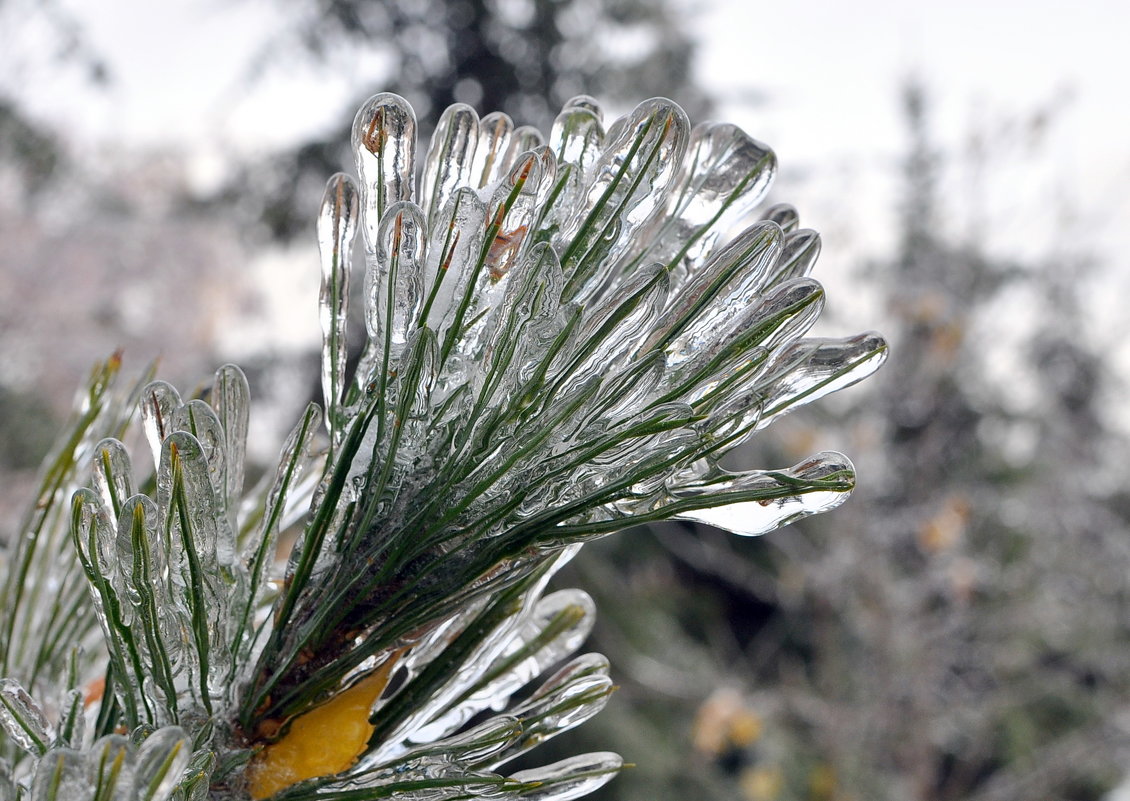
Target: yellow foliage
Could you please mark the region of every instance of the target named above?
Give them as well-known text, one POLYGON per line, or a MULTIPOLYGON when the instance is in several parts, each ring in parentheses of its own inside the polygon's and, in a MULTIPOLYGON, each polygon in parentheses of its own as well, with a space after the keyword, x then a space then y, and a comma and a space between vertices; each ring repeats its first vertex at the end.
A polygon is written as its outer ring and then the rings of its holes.
POLYGON ((390 658, 376 671, 326 702, 293 720, 287 733, 276 742, 266 746, 255 756, 247 772, 250 796, 257 801, 268 798, 298 782, 315 777, 337 774, 348 769, 364 751, 374 728, 368 721, 370 709, 387 685, 396 658, 390 658))

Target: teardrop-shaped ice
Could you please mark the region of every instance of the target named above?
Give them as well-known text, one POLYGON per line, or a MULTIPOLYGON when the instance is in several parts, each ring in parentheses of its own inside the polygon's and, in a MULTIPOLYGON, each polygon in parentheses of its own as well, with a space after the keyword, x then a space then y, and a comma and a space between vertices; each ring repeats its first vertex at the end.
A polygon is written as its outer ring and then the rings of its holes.
POLYGON ((395 364, 404 350, 410 332, 417 327, 424 302, 424 268, 427 240, 427 226, 422 211, 415 204, 404 202, 390 207, 377 234, 376 260, 366 275, 366 317, 369 335, 383 357, 383 370, 387 373, 395 364))
POLYGON ((760 535, 800 518, 832 509, 845 501, 854 485, 854 469, 846 457, 837 453, 820 453, 787 470, 773 471, 755 471, 719 476, 697 487, 675 490, 672 499, 676 508, 699 501, 715 504, 676 512, 673 518, 704 523, 744 536, 760 535))
POLYGON ((761 216, 761 220, 774 222, 778 225, 787 233, 797 229, 799 222, 799 215, 795 207, 787 203, 778 203, 765 209, 761 216))
POLYGON ((112 734, 103 737, 94 743, 89 752, 87 768, 89 777, 95 788, 95 801, 133 801, 137 793, 134 770, 136 757, 135 750, 125 736, 112 734))
POLYGON ((667 300, 670 287, 668 270, 661 265, 655 264, 635 272, 598 303, 582 326, 579 336, 585 346, 574 358, 570 371, 576 369, 578 377, 583 377, 595 371, 603 372, 621 367, 646 338, 667 300))
POLYGON ((12 679, 0 679, 0 726, 18 747, 35 756, 41 756, 46 752, 52 738, 44 712, 19 683, 12 679))
POLYGON ((182 404, 181 397, 175 388, 163 381, 153 381, 142 390, 140 405, 143 428, 153 456, 154 468, 159 463, 162 443, 173 430, 175 412, 182 404))
POLYGON ((774 287, 763 296, 748 298, 732 305, 723 303, 714 304, 667 347, 668 364, 673 367, 680 367, 701 352, 713 352, 718 339, 728 340, 727 346, 736 349, 749 350, 757 346, 771 350, 781 343, 803 334, 814 324, 824 306, 825 294, 822 286, 814 279, 800 278, 774 287))
POLYGON ((588 795, 611 780, 624 767, 621 756, 611 752, 596 752, 568 758, 544 767, 515 772, 510 778, 516 781, 529 784, 530 788, 521 793, 522 801, 569 801, 588 795))
POLYGON ((609 131, 607 148, 593 169, 585 190, 585 199, 563 231, 561 236, 570 243, 562 249, 561 260, 567 276, 566 297, 582 299, 595 294, 613 273, 619 259, 633 244, 635 233, 661 211, 686 149, 689 125, 683 110, 666 99, 653 99, 639 105, 630 116, 621 120, 615 132, 609 131))
POLYGON ((102 502, 111 513, 116 516, 120 513, 122 503, 133 494, 133 486, 132 467, 128 452, 124 445, 116 439, 109 438, 101 441, 94 449, 93 479, 94 487, 101 497, 102 502))
POLYGON ((599 113, 582 106, 566 106, 558 115, 552 126, 549 143, 559 162, 572 165, 583 174, 589 171, 599 157, 604 138, 604 130, 599 113))
POLYGON ((121 597, 115 585, 121 586, 126 565, 119 565, 117 530, 93 490, 84 488, 76 491, 72 499, 71 534, 77 556, 87 579, 94 610, 101 626, 114 671, 119 678, 115 686, 125 720, 134 726, 152 717, 151 701, 142 693, 140 675, 144 672, 136 653, 130 647, 132 637, 121 608, 130 601, 121 597))
POLYGON ((225 465, 226 473, 227 507, 233 515, 231 522, 233 529, 236 522, 234 518, 243 490, 245 471, 245 460, 250 411, 250 388, 246 376, 240 368, 233 364, 225 364, 217 370, 214 377, 210 402, 221 424, 224 434, 226 456, 225 465))
POLYGON ((94 801, 94 788, 87 771, 85 755, 78 751, 65 748, 53 749, 39 760, 31 785, 31 791, 27 801, 94 801))
POLYGON ((785 236, 784 245, 775 265, 766 272, 765 278, 760 285, 767 288, 784 281, 794 278, 807 276, 818 258, 821 247, 821 239, 818 233, 810 229, 798 229, 790 232, 785 236))
POLYGON ((464 187, 457 191, 438 217, 431 220, 423 285, 428 294, 424 309, 427 325, 435 331, 441 342, 446 339, 468 290, 468 283, 474 278, 473 271, 481 255, 486 226, 487 207, 472 189, 464 187))
MULTIPOLYGON (((192 399, 175 411, 173 417, 173 431, 189 433, 199 445, 207 468, 207 476, 212 487, 214 500, 221 509, 225 509, 227 494, 226 463, 226 437, 219 419, 210 405, 199 399, 192 399)), ((226 514, 223 519, 223 526, 228 526, 226 514)))
POLYGON ((516 632, 494 663, 487 668, 478 682, 457 698, 437 721, 441 727, 453 730, 486 708, 501 710, 515 692, 553 665, 575 651, 589 634, 595 621, 595 605, 590 597, 581 590, 571 589, 550 594, 539 602, 531 615, 516 632))
POLYGON ((478 389, 480 397, 494 398, 494 405, 507 403, 519 384, 529 377, 529 370, 543 358, 553 335, 563 277, 556 255, 546 242, 536 246, 515 270, 497 310, 488 323, 493 328, 484 359, 491 367, 478 389))
POLYGON ((158 503, 164 513, 172 564, 182 583, 184 605, 190 616, 192 648, 185 651, 193 677, 190 686, 197 702, 210 711, 213 696, 225 689, 231 658, 228 627, 231 622, 232 595, 226 588, 243 578, 236 571, 234 539, 218 507, 208 476, 203 450, 199 442, 187 432, 176 432, 167 439, 157 477, 158 503))
POLYGON ((177 793, 183 793, 184 801, 208 801, 213 797, 211 791, 211 781, 217 767, 219 760, 215 752, 204 750, 200 750, 193 755, 177 785, 177 793))
POLYGON ((513 120, 504 112, 491 112, 480 119, 480 134, 471 175, 474 179, 472 188, 481 188, 492 184, 504 174, 505 158, 508 153, 515 126, 513 120))
POLYGON ((488 207, 488 235, 492 236, 485 253, 485 266, 491 278, 496 281, 507 273, 516 261, 529 234, 537 211, 536 199, 543 179, 552 180, 552 176, 544 176, 542 164, 536 153, 526 152, 518 161, 495 189, 488 207))
POLYGON ((146 738, 137 753, 135 770, 138 801, 159 801, 165 799, 179 780, 192 755, 191 740, 182 728, 170 726, 155 731, 146 738))
POLYGON ((523 722, 523 737, 498 753, 488 766, 491 770, 495 770, 552 737, 582 723, 603 709, 613 688, 608 675, 608 661, 601 654, 585 654, 574 659, 548 679, 523 703, 508 712, 523 722))
POLYGON ((458 103, 450 106, 443 112, 434 132, 424 166, 421 196, 421 205, 429 219, 442 210, 455 191, 462 186, 471 186, 475 157, 480 131, 478 114, 468 105, 458 103))
POLYGON ((353 239, 356 231, 359 206, 358 194, 352 179, 339 172, 328 181, 317 224, 317 235, 322 269, 319 304, 323 340, 322 349, 322 384, 326 423, 332 440, 336 445, 344 434, 345 422, 342 409, 345 393, 349 280, 353 239))
POLYGON ((885 339, 879 334, 870 332, 842 339, 812 339, 799 341, 782 350, 766 368, 767 377, 773 380, 766 392, 764 415, 759 427, 763 428, 779 415, 860 381, 877 370, 887 358, 888 349, 885 339))
POLYGON ((776 173, 776 158, 771 149, 750 137, 735 125, 724 123, 704 123, 695 127, 691 134, 688 149, 671 192, 666 215, 654 233, 641 237, 643 246, 637 259, 671 264, 673 286, 681 286, 705 259, 719 237, 741 221, 764 197, 776 173))
POLYGON ((535 150, 545 144, 544 137, 536 127, 525 125, 516 128, 512 135, 503 167, 504 170, 512 170, 523 154, 535 150))
POLYGON ((748 228, 711 258, 683 288, 672 296, 672 301, 640 348, 641 353, 660 346, 667 350, 671 365, 677 364, 693 355, 696 346, 692 343, 710 339, 720 319, 728 319, 755 300, 760 290, 759 276, 776 262, 780 252, 783 236, 779 227, 771 223, 763 223, 748 228))
POLYGON ((380 93, 372 97, 361 107, 353 123, 352 140, 360 183, 366 243, 375 243, 377 228, 387 209, 397 202, 415 200, 415 153, 417 144, 416 117, 412 108, 404 98, 391 93, 380 93))
MULTIPOLYGON (((133 647, 144 667, 141 672, 150 679, 154 704, 154 723, 178 718, 178 693, 175 681, 187 643, 179 612, 183 607, 179 593, 169 580, 169 556, 162 537, 158 532, 159 512, 155 503, 146 495, 138 495, 126 500, 118 526, 118 554, 123 566, 124 597, 133 608, 133 647)), ((130 673, 123 678, 140 685, 141 676, 130 673)))
POLYGON ((73 689, 66 692, 60 705, 55 746, 70 748, 82 748, 85 726, 84 694, 81 690, 73 689))
POLYGON ((603 120, 603 109, 598 100, 589 95, 581 94, 572 97, 563 104, 563 110, 578 109, 584 109, 590 112, 596 116, 598 120, 603 120))

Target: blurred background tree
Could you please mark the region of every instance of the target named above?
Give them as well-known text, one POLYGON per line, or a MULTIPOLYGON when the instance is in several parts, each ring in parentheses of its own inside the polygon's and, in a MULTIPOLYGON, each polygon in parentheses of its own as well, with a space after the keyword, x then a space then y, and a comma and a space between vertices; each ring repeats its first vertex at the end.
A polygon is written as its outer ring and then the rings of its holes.
MULTIPOLYGON (((424 141, 440 112, 455 101, 470 104, 482 112, 502 110, 516 121, 547 132, 564 102, 577 94, 592 94, 613 109, 627 110, 643 97, 664 96, 679 102, 693 119, 703 119, 710 105, 706 93, 692 82, 691 57, 694 46, 671 3, 646 0, 275 0, 280 15, 287 21, 257 59, 250 78, 253 82, 282 60, 293 60, 298 53, 321 64, 332 63, 337 52, 362 50, 394 66, 381 89, 406 96, 418 115, 424 141)), ((260 221, 274 238, 306 234, 326 177, 353 160, 348 148, 351 119, 343 119, 325 133, 264 161, 250 164, 229 183, 223 197, 244 209, 258 208, 260 221)), ((356 108, 372 93, 369 87, 349 105, 356 108)))
MULTIPOLYGON (((780 425, 750 462, 789 464, 813 450, 835 447, 850 454, 860 467, 861 489, 841 510, 758 540, 740 540, 706 528, 674 525, 637 532, 586 548, 561 580, 593 591, 602 620, 590 647, 609 654, 622 689, 604 713, 578 733, 590 748, 617 748, 639 766, 600 792, 599 798, 638 801, 701 797, 762 801, 1012 799, 1099 799, 1122 779, 1128 756, 1130 505, 1120 477, 1128 446, 1116 415, 1120 388, 1110 366, 1111 340, 1091 331, 1086 278, 1112 269, 1087 250, 1084 222, 1063 214, 1058 246, 1035 257, 1000 256, 985 241, 995 221, 981 217, 978 194, 1008 160, 1042 158, 1040 136, 1057 122, 1055 103, 976 135, 965 154, 938 148, 924 86, 911 82, 899 100, 908 132, 896 237, 888 252, 854 269, 853 286, 884 312, 867 323, 890 335, 893 357, 877 381, 780 425), (959 170, 981 176, 957 194, 938 187, 959 170), (956 235, 953 217, 968 217, 970 237, 956 235)), ((27 112, 15 95, 0 94, 0 344, 6 355, 0 370, 0 504, 22 502, 18 483, 48 444, 53 422, 90 360, 122 345, 131 353, 163 352, 162 374, 182 384, 208 374, 264 302, 251 286, 258 277, 283 284, 273 261, 257 276, 236 271, 253 251, 297 249, 308 264, 311 223, 327 175, 347 166, 348 117, 275 151, 235 158, 225 178, 203 192, 184 177, 184 154, 75 149, 66 120, 47 122, 27 112)), ((695 41, 684 22, 698 7, 672 0, 272 0, 275 32, 243 79, 248 90, 280 62, 335 65, 362 52, 390 66, 381 88, 405 94, 419 113, 423 136, 443 107, 457 100, 547 129, 564 99, 581 92, 598 96, 613 116, 651 94, 669 95, 702 121, 715 99, 694 79, 695 41)), ((114 81, 58 0, 0 0, 0 18, 50 32, 51 62, 83 74, 94 88, 114 81)), ((316 383, 315 362, 280 354, 268 345, 242 347, 240 361, 252 366, 257 408, 316 383)), ((0 48, 11 80, 36 81, 13 47, 0 48)), ((831 312, 852 302, 831 292, 831 312)), ((274 448, 276 430, 259 435, 274 448)))
POLYGON ((909 135, 897 252, 867 269, 885 300, 893 360, 841 414, 806 413, 788 421, 775 444, 777 463, 792 463, 820 443, 845 447, 861 467, 861 488, 844 508, 758 540, 742 541, 718 532, 675 526, 593 546, 577 560, 575 581, 599 589, 597 647, 611 655, 624 687, 622 705, 584 735, 635 741, 640 774, 605 790, 602 799, 682 798, 702 787, 715 797, 800 801, 874 799, 929 801, 1103 798, 1122 778, 1130 743, 1124 715, 1130 693, 1129 522, 1118 472, 1127 449, 1103 403, 1110 380, 1084 318, 1080 289, 1090 260, 1067 235, 1063 249, 1029 265, 990 257, 977 242, 957 245, 943 218, 970 200, 937 197, 938 173, 953 166, 932 144, 926 90, 912 81, 901 97, 909 135), (1034 401, 1018 408, 1014 387, 1022 382, 1034 401), (1002 386, 993 363, 1014 359, 1002 386), (1012 353, 1007 328, 1019 329, 1020 349, 1012 353), (673 753, 696 751, 676 764, 673 753))

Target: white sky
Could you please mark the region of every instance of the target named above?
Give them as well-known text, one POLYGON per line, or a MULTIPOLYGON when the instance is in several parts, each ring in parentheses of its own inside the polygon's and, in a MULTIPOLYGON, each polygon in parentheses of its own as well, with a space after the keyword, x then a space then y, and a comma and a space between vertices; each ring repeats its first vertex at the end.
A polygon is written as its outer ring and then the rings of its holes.
MULTIPOLYGON (((1047 253, 1067 229, 1112 270, 1103 319, 1122 322, 1117 298, 1130 293, 1130 146, 1129 57, 1130 3, 1123 0, 945 0, 807 0, 771 3, 740 0, 679 0, 693 8, 686 17, 699 44, 698 80, 720 100, 718 116, 733 120, 778 150, 787 197, 799 206, 805 223, 826 234, 821 275, 881 250, 891 237, 896 187, 892 166, 906 148, 896 91, 908 74, 921 75, 930 91, 934 127, 942 150, 960 155, 974 132, 993 135, 998 143, 982 183, 973 172, 949 176, 956 197, 969 197, 967 209, 949 222, 958 236, 977 232, 989 247, 1020 256, 1047 253), (1041 105, 1056 112, 1039 148, 1027 148, 1024 132, 1007 126, 1041 105)), ((0 17, 0 86, 13 87, 38 116, 64 121, 77 147, 112 139, 131 147, 188 144, 191 173, 204 184, 221 172, 224 152, 277 147, 352 115, 346 103, 363 89, 377 90, 388 65, 352 52, 338 53, 332 72, 285 66, 273 70, 251 99, 240 100, 251 61, 274 31, 274 0, 58 0, 78 19, 93 50, 107 59, 114 82, 95 93, 74 76, 57 76, 47 86, 22 77, 11 65, 34 59, 46 36, 16 23, 20 6, 35 0, 8 0, 0 17)))
MULTIPOLYGON (((907 74, 921 75, 930 89, 935 127, 944 147, 958 150, 973 131, 989 132, 1041 105, 1061 108, 1041 156, 1043 185, 1025 175, 1018 195, 1049 191, 1097 228, 1103 249, 1129 243, 1124 223, 1130 210, 1130 110, 1125 82, 1130 73, 1126 39, 1130 26, 1130 3, 1120 0, 945 0, 807 0, 772 3, 741 0, 679 0, 691 7, 687 21, 699 44, 698 80, 721 101, 719 115, 738 122, 777 150, 784 169, 796 172, 840 168, 849 183, 883 173, 905 144, 895 93, 907 74)), ((245 76, 275 29, 274 0, 59 0, 79 21, 94 51, 106 57, 114 80, 106 91, 91 93, 75 75, 58 77, 46 87, 13 74, 10 65, 41 46, 28 26, 14 23, 23 0, 10 0, 0 18, 0 84, 12 85, 40 117, 74 120, 68 126, 87 142, 115 138, 132 144, 191 144, 197 178, 206 181, 218 155, 229 149, 257 150, 279 146, 352 115, 346 104, 364 89, 378 90, 388 64, 353 52, 339 52, 331 72, 276 65, 251 98, 242 100, 245 76)), ((889 192, 859 185, 855 188, 890 208, 889 192)), ((1019 237, 1010 237, 1001 246, 1014 248, 1019 237)))

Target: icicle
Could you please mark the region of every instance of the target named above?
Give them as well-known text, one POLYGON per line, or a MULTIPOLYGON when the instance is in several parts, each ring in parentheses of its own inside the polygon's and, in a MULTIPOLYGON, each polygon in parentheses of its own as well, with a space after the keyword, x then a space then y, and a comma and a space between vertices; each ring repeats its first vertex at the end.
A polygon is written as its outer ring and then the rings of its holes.
POLYGON ((101 499, 104 506, 115 516, 119 514, 124 501, 133 495, 133 485, 132 468, 128 452, 123 444, 115 439, 104 439, 95 446, 93 469, 93 484, 101 499))
POLYGON ((480 136, 471 173, 473 180, 470 187, 477 189, 491 185, 504 174, 505 160, 514 132, 514 121, 504 112, 493 112, 484 116, 480 121, 480 136))
POLYGON ((704 123, 695 127, 691 134, 687 154, 683 159, 680 172, 671 191, 666 218, 659 218, 655 233, 640 236, 643 247, 636 260, 660 261, 671 265, 673 286, 681 286, 705 259, 720 236, 742 220, 763 199, 776 173, 776 157, 770 149, 731 124, 704 123))
POLYGON ((322 355, 322 384, 326 425, 334 444, 339 443, 344 434, 345 421, 343 411, 347 346, 347 324, 352 243, 356 231, 359 205, 357 189, 348 176, 338 172, 327 184, 318 220, 317 230, 322 269, 319 304, 323 338, 322 355))
POLYGON ((845 501, 854 482, 854 469, 846 457, 836 453, 820 453, 787 470, 775 471, 751 471, 713 480, 696 488, 681 488, 673 492, 670 500, 676 507, 689 501, 711 502, 717 505, 675 512, 674 518, 713 525, 743 536, 756 536, 806 516, 830 510, 845 501), (736 498, 731 503, 724 499, 729 496, 736 498))
POLYGON ((432 219, 444 208, 449 199, 459 187, 472 185, 474 161, 480 132, 479 117, 471 107, 464 104, 454 104, 444 111, 436 127, 424 165, 421 198, 421 205, 425 209, 427 218, 432 219))
POLYGON ((597 752, 568 758, 545 767, 516 772, 511 778, 517 781, 529 784, 532 788, 521 793, 522 801, 568 801, 588 795, 611 780, 624 765, 620 755, 609 752, 597 752))
POLYGON ((422 212, 413 204, 405 202, 390 207, 377 233, 376 262, 366 275, 367 321, 369 335, 382 355, 385 371, 393 369, 406 345, 409 333, 417 326, 425 298, 423 286, 427 228, 422 212))
POLYGON ((174 431, 174 414, 182 405, 181 398, 176 389, 165 381, 154 381, 147 385, 142 392, 141 403, 141 415, 144 429, 153 457, 154 468, 159 464, 162 444, 167 436, 174 431))
POLYGON ((226 482, 226 505, 230 514, 230 524, 234 530, 236 523, 235 515, 243 490, 245 474, 245 459, 250 410, 250 389, 246 376, 240 368, 232 364, 226 364, 217 370, 214 377, 210 402, 224 430, 226 482))
POLYGON ((780 226, 787 233, 791 232, 797 228, 799 224, 799 216, 797 210, 791 204, 785 203, 779 203, 767 208, 762 214, 761 220, 773 222, 780 226))
POLYGON ((53 738, 43 711, 18 682, 12 679, 0 679, 0 726, 18 747, 35 756, 42 756, 46 751, 53 738))
POLYGON ((400 96, 390 93, 381 93, 370 98, 360 109, 353 124, 352 141, 361 188, 361 202, 365 239, 371 250, 375 250, 377 228, 388 208, 398 202, 414 200, 414 173, 417 138, 415 113, 409 104, 400 96))
POLYGON ((65 748, 53 749, 40 759, 31 786, 29 801, 73 801, 94 801, 94 786, 88 774, 84 755, 77 751, 65 748))
POLYGON ((585 199, 561 234, 572 240, 560 257, 568 279, 566 298, 587 298, 597 292, 613 273, 620 257, 631 247, 636 232, 662 210, 686 148, 689 125, 685 113, 670 101, 655 99, 643 103, 608 136, 609 145, 596 165, 585 189, 585 199))

